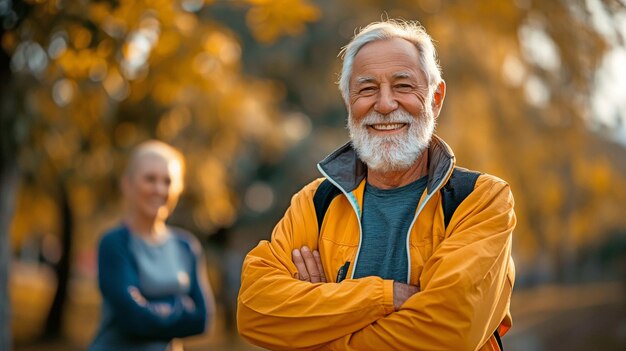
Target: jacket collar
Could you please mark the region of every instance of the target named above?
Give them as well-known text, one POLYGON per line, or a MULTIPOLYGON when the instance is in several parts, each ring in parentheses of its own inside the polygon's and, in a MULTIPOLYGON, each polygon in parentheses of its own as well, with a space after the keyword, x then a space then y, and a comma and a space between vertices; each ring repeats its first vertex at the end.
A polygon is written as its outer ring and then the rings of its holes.
MULTIPOLYGON (((322 174, 332 182, 340 187, 346 192, 352 192, 365 178, 367 174, 367 167, 364 162, 360 160, 350 141, 333 152, 317 164, 318 168, 322 174)), ((429 194, 443 186, 450 176, 455 164, 455 157, 451 149, 442 139, 435 135, 433 136, 428 149, 429 154, 428 177, 427 189, 429 194)))

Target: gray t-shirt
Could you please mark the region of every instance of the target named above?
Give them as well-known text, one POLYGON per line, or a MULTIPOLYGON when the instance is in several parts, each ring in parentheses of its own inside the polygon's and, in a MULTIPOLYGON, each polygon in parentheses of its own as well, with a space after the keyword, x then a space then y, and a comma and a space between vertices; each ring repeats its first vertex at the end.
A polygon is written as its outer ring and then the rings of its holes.
POLYGON ((130 240, 130 249, 136 261, 140 283, 142 293, 148 298, 158 298, 176 295, 188 295, 190 286, 190 278, 189 274, 192 270, 193 262, 187 253, 170 233, 168 238, 157 244, 150 243, 135 235, 131 235, 130 240))
POLYGON ((400 282, 407 283, 408 261, 406 246, 406 241, 409 228, 413 220, 418 202, 426 186, 428 178, 425 176, 403 187, 388 189, 380 189, 366 183, 363 204, 361 245, 354 278, 359 278, 369 276, 375 276, 400 282))

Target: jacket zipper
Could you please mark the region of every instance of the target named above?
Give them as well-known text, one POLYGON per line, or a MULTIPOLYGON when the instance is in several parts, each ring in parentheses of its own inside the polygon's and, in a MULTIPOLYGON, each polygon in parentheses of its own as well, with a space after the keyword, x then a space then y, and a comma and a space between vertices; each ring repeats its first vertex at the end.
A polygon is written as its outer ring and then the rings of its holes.
POLYGON ((360 217, 360 209, 357 201, 353 194, 349 193, 342 187, 337 183, 323 170, 318 163, 317 168, 322 174, 327 179, 335 186, 341 190, 348 200, 352 207, 357 217, 357 220, 359 224, 359 243, 356 254, 353 260, 352 270, 350 275, 350 279, 353 279, 354 273, 355 273, 359 255, 361 249, 362 237, 362 227, 360 217))
MULTIPOLYGON (((337 183, 323 170, 318 163, 317 167, 320 172, 335 186, 341 190, 350 203, 357 217, 359 225, 359 243, 355 257, 354 257, 350 279, 353 279, 356 269, 361 248, 362 240, 362 226, 360 218, 360 211, 359 206, 353 194, 349 193, 337 183)), ((409 227, 406 238, 407 266, 407 284, 410 284, 411 270, 410 237, 412 229, 419 215, 427 203, 436 191, 434 191, 429 195, 420 203, 415 215, 409 227)), ((454 165, 451 161, 446 173, 447 177, 443 178, 442 182, 439 183, 436 188, 438 190, 441 186, 443 181, 447 179, 454 165)))
POLYGON ((409 227, 406 237, 406 242, 407 262, 408 266, 407 273, 407 279, 406 281, 408 285, 412 281, 410 280, 411 276, 411 261, 410 244, 410 240, 412 229, 419 215, 425 206, 425 205, 430 199, 436 191, 438 191, 441 186, 443 181, 447 180, 451 171, 454 166, 453 162, 451 162, 446 173, 447 176, 436 186, 436 190, 430 194, 418 205, 418 209, 409 227))

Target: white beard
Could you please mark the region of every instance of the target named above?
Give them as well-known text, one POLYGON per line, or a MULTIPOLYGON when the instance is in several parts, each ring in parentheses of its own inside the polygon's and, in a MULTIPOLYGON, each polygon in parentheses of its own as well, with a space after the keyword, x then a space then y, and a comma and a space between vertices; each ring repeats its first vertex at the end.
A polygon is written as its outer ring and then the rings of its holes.
POLYGON ((420 116, 415 117, 403 110, 399 109, 385 116, 374 111, 363 118, 358 125, 354 123, 351 113, 348 119, 348 127, 353 145, 359 157, 370 169, 383 172, 407 170, 428 147, 435 129, 435 121, 433 111, 426 108, 420 116), (408 129, 406 133, 387 136, 370 135, 368 126, 376 123, 407 123, 408 129))

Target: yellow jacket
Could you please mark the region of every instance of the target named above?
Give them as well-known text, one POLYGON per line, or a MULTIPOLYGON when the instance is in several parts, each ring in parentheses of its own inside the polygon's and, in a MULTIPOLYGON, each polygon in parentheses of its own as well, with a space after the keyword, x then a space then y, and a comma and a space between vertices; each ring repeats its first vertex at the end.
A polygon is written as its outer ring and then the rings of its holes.
POLYGON ((515 225, 514 202, 508 184, 492 175, 480 174, 473 191, 457 208, 446 228, 444 223, 440 189, 451 175, 455 162, 451 148, 435 135, 429 149, 429 174, 427 187, 419 201, 407 241, 410 256, 409 283, 420 287, 420 292, 409 298, 399 310, 394 312, 393 299, 393 281, 373 276, 351 280, 358 256, 361 229, 360 224, 366 169, 348 143, 318 164, 319 171, 344 193, 332 200, 318 234, 318 224, 312 198, 323 178, 315 180, 293 196, 290 207, 275 228, 270 241, 261 241, 247 256, 243 265, 238 303, 237 321, 240 334, 255 345, 274 350, 316 349, 327 350, 499 350, 493 334, 497 327, 501 336, 512 326, 509 307, 515 272, 511 254, 512 231, 515 225), (291 259, 291 251, 304 245, 319 250, 328 283, 308 283, 294 278, 297 270, 291 259), (335 283, 337 272, 347 262, 351 262, 345 280, 335 283))

